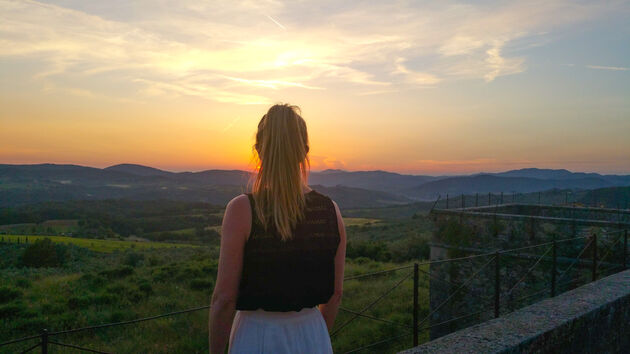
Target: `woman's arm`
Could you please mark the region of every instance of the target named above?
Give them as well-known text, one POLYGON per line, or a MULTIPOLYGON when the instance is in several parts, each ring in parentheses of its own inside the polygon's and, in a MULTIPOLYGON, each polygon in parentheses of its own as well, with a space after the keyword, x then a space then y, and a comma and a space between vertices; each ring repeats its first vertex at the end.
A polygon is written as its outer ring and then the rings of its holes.
POLYGON ((321 304, 319 308, 324 318, 329 331, 332 329, 341 301, 343 289, 344 270, 346 249, 346 233, 345 228, 341 214, 337 204, 333 201, 336 212, 340 238, 340 242, 335 257, 335 278, 334 293, 326 304, 321 304))
POLYGON ((251 209, 247 195, 239 195, 230 201, 227 206, 223 217, 219 260, 216 283, 211 302, 209 324, 209 344, 210 353, 224 353, 225 348, 230 334, 235 309, 242 269, 243 249, 251 228, 251 209))

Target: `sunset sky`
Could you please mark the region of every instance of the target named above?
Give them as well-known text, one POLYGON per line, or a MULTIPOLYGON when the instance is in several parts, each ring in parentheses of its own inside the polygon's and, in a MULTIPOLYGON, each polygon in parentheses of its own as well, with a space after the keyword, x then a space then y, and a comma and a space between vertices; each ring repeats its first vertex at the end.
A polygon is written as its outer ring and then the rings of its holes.
POLYGON ((630 2, 626 1, 311 1, 228 1, 212 3, 197 1, 0 1, 0 163, 69 163, 100 167, 121 163, 137 163, 170 170, 248 169, 256 124, 271 104, 284 101, 300 106, 310 132, 312 169, 383 170, 416 174, 445 174, 499 171, 527 167, 553 168, 608 173, 630 173, 630 2))

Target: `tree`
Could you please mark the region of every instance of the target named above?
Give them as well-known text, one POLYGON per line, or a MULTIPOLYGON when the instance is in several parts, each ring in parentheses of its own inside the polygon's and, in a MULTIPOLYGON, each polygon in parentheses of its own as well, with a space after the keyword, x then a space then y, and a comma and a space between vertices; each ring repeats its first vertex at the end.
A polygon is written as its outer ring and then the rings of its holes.
POLYGON ((27 246, 23 252, 21 259, 22 265, 29 267, 56 267, 60 265, 61 261, 56 248, 52 241, 48 238, 44 238, 36 241, 27 246))

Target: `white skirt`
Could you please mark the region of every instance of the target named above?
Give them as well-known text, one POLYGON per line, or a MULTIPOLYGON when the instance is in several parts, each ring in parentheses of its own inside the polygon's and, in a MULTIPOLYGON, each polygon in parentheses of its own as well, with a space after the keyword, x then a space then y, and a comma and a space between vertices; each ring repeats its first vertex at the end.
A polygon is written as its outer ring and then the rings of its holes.
POLYGON ((253 311, 237 311, 231 329, 229 350, 230 354, 296 353, 331 354, 332 350, 331 342, 325 321, 318 308, 305 308, 298 312, 294 311, 288 312, 270 312, 261 310, 253 311))

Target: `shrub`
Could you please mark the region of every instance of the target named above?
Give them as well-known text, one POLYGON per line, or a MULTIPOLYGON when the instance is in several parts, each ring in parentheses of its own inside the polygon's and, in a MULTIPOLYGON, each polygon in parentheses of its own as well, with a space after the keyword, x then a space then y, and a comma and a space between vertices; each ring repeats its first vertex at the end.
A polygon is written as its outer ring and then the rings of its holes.
POLYGON ((366 257, 358 257, 353 259, 354 263, 361 265, 361 264, 370 263, 372 260, 366 257))
POLYGON ((122 278, 131 275, 134 271, 132 267, 125 265, 127 266, 122 266, 115 268, 99 272, 99 276, 100 275, 104 276, 110 279, 118 278, 122 278))
POLYGON ((112 284, 114 285, 107 286, 106 291, 109 294, 111 294, 115 296, 119 296, 129 291, 129 289, 127 286, 119 284, 112 284))
POLYGON ((80 281, 84 282, 93 288, 95 287, 99 287, 103 286, 106 282, 107 281, 103 276, 94 274, 92 273, 86 273, 81 276, 80 281))
POLYGON ((143 299, 147 296, 147 294, 135 289, 129 289, 129 290, 126 294, 126 298, 131 301, 129 302, 135 303, 143 299))
POLYGON ((114 310, 108 317, 107 322, 113 323, 114 322, 119 322, 131 319, 136 315, 131 313, 119 310, 114 310))
POLYGON ((166 265, 152 271, 152 276, 154 280, 159 281, 163 281, 171 278, 174 276, 178 269, 178 267, 174 265, 166 265))
POLYGON ((25 312, 26 309, 23 304, 19 303, 14 303, 16 304, 9 304, 2 306, 0 306, 0 318, 6 319, 15 318, 21 317, 21 314, 25 312))
POLYGON ((211 289, 214 287, 214 283, 215 282, 210 279, 192 279, 189 285, 192 290, 206 290, 211 289))
POLYGON ((136 267, 140 262, 144 261, 144 254, 135 252, 131 252, 127 253, 123 262, 123 264, 133 267, 136 267))
POLYGON ((117 300, 117 296, 110 294, 100 294, 93 297, 92 298, 92 304, 98 305, 107 304, 112 304, 116 302, 117 300))
POLYGON ((391 244, 390 248, 392 256, 392 261, 397 262, 403 262, 413 260, 428 259, 430 256, 430 247, 428 241, 418 236, 413 236, 413 237, 397 241, 391 244))
POLYGON ((142 280, 144 281, 139 282, 138 286, 139 290, 143 292, 148 295, 149 294, 153 293, 153 290, 151 284, 146 280, 142 280))
POLYGON ((179 271, 176 277, 177 280, 180 281, 188 280, 189 279, 201 277, 205 275, 201 268, 196 266, 197 265, 187 265, 184 267, 179 269, 179 271))
POLYGON ((27 288, 31 286, 31 281, 26 278, 20 277, 15 280, 15 285, 21 288, 27 288))
POLYGON ((206 274, 216 274, 217 270, 217 265, 215 264, 206 264, 200 269, 206 274))
POLYGON ((24 332, 38 332, 42 330, 42 328, 46 328, 48 324, 45 320, 39 317, 31 319, 24 321, 23 321, 16 326, 17 328, 18 329, 24 332))
POLYGON ((75 309, 84 308, 90 305, 92 300, 90 297, 86 296, 74 296, 69 298, 67 304, 69 309, 75 309))
POLYGON ((22 292, 16 289, 4 286, 5 287, 0 287, 0 304, 2 303, 6 303, 17 299, 21 297, 22 296, 22 292))
POLYGON ((347 247, 346 254, 348 258, 366 257, 378 261, 388 261, 391 259, 391 255, 386 244, 381 241, 355 241, 351 242, 348 242, 347 247))
POLYGON ((61 265, 61 261, 57 251, 57 248, 49 238, 46 238, 35 241, 27 246, 22 254, 21 262, 24 266, 31 267, 57 267, 61 265))
POLYGON ((59 314, 66 312, 66 309, 62 305, 50 303, 46 303, 41 306, 41 312, 46 315, 59 314))

